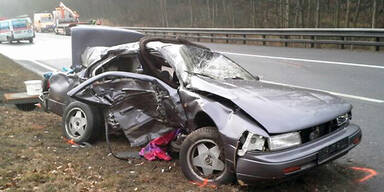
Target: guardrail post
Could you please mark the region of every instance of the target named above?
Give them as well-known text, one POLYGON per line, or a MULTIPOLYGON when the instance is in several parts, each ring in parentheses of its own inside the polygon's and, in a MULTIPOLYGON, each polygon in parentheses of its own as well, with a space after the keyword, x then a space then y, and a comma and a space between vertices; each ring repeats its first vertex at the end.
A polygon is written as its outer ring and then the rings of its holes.
MULTIPOLYGON (((380 51, 380 46, 378 45, 375 46, 375 51, 380 51)), ((376 37, 376 42, 379 43, 380 41, 380 37, 376 37)))
POLYGON ((197 35, 197 41, 200 42, 200 37, 199 39, 200 34, 199 33, 195 34, 197 35))
POLYGON ((315 41, 315 37, 313 36, 310 37, 310 38, 312 41, 310 44, 310 48, 314 48, 314 42, 313 41, 315 41))
POLYGON ((246 44, 246 34, 243 34, 243 44, 246 44))
MULTIPOLYGON (((288 42, 286 40, 284 43, 285 48, 286 47, 288 46, 288 42)), ((284 38, 285 39, 287 40, 289 37, 290 36, 285 35, 284 38)))
POLYGON ((265 46, 266 44, 265 40, 266 36, 266 35, 262 35, 262 40, 263 38, 262 45, 265 46))
POLYGON ((210 34, 211 38, 210 37, 210 42, 213 42, 213 34, 210 34))
POLYGON ((178 37, 177 36, 175 32, 173 34, 174 38, 178 37))
POLYGON ((344 42, 345 44, 346 38, 347 37, 341 37, 342 43, 340 47, 342 49, 346 48, 345 47, 344 42))
POLYGON ((228 45, 229 42, 229 38, 228 40, 229 36, 228 34, 224 35, 226 36, 226 42, 228 45))

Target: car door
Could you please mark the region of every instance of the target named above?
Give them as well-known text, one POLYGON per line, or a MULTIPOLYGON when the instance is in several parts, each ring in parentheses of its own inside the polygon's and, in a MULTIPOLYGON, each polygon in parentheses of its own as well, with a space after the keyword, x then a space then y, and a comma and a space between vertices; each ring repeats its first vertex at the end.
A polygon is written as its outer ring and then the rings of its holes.
POLYGON ((180 100, 177 90, 169 86, 160 80, 154 77, 146 75, 127 72, 105 72, 88 79, 67 93, 71 97, 91 105, 98 105, 102 107, 109 127, 116 129, 122 129, 129 140, 132 146, 136 146, 144 144, 153 139, 175 128, 181 128, 185 126, 186 117, 182 106, 180 100))

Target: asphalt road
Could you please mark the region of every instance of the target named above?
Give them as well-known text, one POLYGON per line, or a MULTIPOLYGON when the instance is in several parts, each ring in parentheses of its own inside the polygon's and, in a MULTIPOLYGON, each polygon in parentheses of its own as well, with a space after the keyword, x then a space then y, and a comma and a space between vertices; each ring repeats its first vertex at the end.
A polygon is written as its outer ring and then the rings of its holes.
MULTIPOLYGON (((384 113, 384 54, 376 52, 343 50, 310 49, 296 48, 248 46, 244 45, 212 44, 205 43, 205 45, 217 51, 224 53, 255 75, 259 76, 265 81, 326 91, 341 96, 353 105, 353 122, 361 126, 363 133, 362 143, 341 159, 336 160, 335 165, 343 167, 360 167, 367 168, 377 171, 377 175, 363 182, 355 184, 361 185, 368 191, 384 191, 384 185, 382 181, 384 177, 384 131, 383 127, 384 113)), ((0 44, 0 53, 14 60, 20 64, 37 73, 69 67, 71 63, 71 44, 70 37, 47 34, 37 34, 34 45, 24 42, 12 45, 6 44, 0 44)), ((355 180, 356 178, 349 175, 348 171, 353 175, 356 170, 349 169, 346 173, 342 182, 346 180, 355 180)), ((369 173, 361 173, 363 177, 369 173)), ((355 183, 351 181, 346 184, 355 183)), ((329 190, 336 191, 334 188, 329 190)))

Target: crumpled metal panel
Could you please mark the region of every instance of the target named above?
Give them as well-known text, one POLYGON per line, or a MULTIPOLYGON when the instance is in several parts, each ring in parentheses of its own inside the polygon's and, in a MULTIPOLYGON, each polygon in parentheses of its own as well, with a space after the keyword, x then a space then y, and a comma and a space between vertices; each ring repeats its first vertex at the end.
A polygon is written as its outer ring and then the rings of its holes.
POLYGON ((202 79, 198 77, 192 77, 190 85, 191 88, 211 93, 227 99, 231 101, 256 120, 266 128, 268 132, 274 134, 295 131, 311 127, 334 119, 336 116, 344 114, 351 110, 352 106, 340 98, 327 93, 283 86, 270 84, 258 81, 240 81, 232 80, 220 81, 209 79, 202 79))
POLYGON ((131 146, 137 146, 145 144, 151 140, 175 128, 181 128, 185 126, 186 118, 177 91, 161 81, 151 76, 125 72, 106 72, 85 81, 75 88, 68 92, 68 95, 75 98, 89 103, 103 105, 107 107, 107 120, 110 126, 115 129, 122 129, 130 142, 131 146), (101 81, 106 78, 112 78, 108 80, 101 81))

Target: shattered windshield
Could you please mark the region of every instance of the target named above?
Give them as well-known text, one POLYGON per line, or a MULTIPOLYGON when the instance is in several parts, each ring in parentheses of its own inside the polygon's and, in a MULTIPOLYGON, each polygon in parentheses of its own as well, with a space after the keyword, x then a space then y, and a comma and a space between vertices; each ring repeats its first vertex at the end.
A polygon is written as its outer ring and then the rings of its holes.
POLYGON ((183 59, 186 66, 185 66, 187 70, 184 72, 194 75, 202 76, 218 80, 234 79, 241 80, 255 80, 255 78, 245 70, 237 64, 228 58, 223 55, 218 53, 212 52, 210 50, 204 49, 198 47, 190 46, 180 46, 179 53, 183 59))

